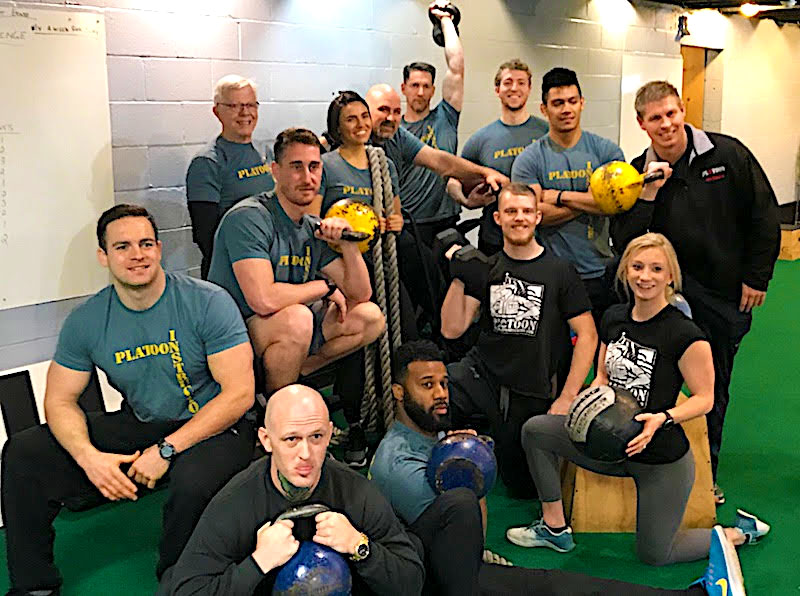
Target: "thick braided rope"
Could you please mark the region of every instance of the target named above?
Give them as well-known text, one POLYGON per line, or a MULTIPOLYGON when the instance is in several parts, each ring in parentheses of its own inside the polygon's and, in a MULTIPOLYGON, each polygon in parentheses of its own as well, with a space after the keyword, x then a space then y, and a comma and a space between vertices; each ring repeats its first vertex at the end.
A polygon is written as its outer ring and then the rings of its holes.
MULTIPOLYGON (((386 234, 384 240, 385 273, 387 277, 390 318, 390 326, 391 342, 393 350, 398 348, 402 341, 400 314, 398 260, 395 234, 386 234)), ((380 162, 384 196, 388 198, 384 206, 386 217, 393 214, 395 192, 393 192, 388 162, 385 152, 381 149, 380 156, 380 162)))
POLYGON ((376 346, 374 343, 364 347, 364 358, 365 374, 364 395, 361 402, 360 417, 363 425, 366 431, 372 433, 376 433, 378 429, 378 401, 375 374, 376 346))
MULTIPOLYGON (((391 352, 388 333, 385 328, 378 340, 378 350, 380 362, 380 369, 383 400, 382 404, 385 426, 387 430, 394 418, 393 399, 391 389, 391 352)), ((383 149, 367 146, 367 153, 373 186, 373 207, 378 217, 385 217, 384 200, 384 191, 380 166, 380 157, 383 153, 383 149)), ((386 285, 384 273, 382 242, 378 241, 373 246, 373 261, 376 297, 379 305, 388 323, 390 314, 387 307, 386 285)))

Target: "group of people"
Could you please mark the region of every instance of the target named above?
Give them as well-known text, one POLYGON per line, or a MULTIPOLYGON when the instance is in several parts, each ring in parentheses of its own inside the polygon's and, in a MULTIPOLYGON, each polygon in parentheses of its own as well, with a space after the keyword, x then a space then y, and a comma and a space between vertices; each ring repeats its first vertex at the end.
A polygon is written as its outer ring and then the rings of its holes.
POLYGON ((254 82, 232 75, 217 82, 213 109, 223 132, 190 163, 185 180, 194 238, 202 253, 201 280, 163 271, 157 223, 145 209, 131 204, 112 207, 97 222, 98 260, 110 273, 111 283, 66 318, 46 381, 46 424, 11 435, 2 456, 2 502, 12 594, 58 595, 62 580, 53 558, 53 521, 64 503, 132 500, 167 482, 157 574, 162 594, 267 594, 278 571, 300 547, 292 520, 274 521, 286 508, 319 502, 331 509, 316 516, 311 538, 348 558, 355 593, 398 594, 658 594, 672 592, 553 570, 530 569, 483 563, 487 504, 466 488, 435 494, 424 475, 436 439, 452 430, 486 431, 494 437, 500 477, 514 497, 541 501, 542 517, 506 533, 512 543, 567 552, 576 546, 560 500, 559 457, 603 474, 634 477, 638 490, 637 554, 652 566, 712 557, 706 576, 679 594, 715 594, 715 582, 723 576, 733 595, 745 593, 734 546, 756 542, 770 529, 761 519, 740 510, 734 528, 679 530, 694 477, 694 460, 680 423, 706 414, 715 479, 734 356, 751 323, 751 309, 763 303, 779 247, 777 202, 763 170, 748 149, 736 139, 691 127, 677 89, 664 81, 647 82, 636 95, 636 118, 653 143, 633 164, 641 173, 662 170, 665 178, 648 184, 630 212, 608 217, 597 206, 587 184, 593 169, 624 156, 616 143, 580 129, 584 98, 576 74, 567 68, 550 69, 541 83, 541 120, 528 112, 532 71, 519 59, 501 63, 494 80, 501 116, 474 134, 457 157, 457 124, 464 100, 464 55, 451 13, 434 2, 432 13, 440 20, 447 66, 440 103, 432 107, 436 69, 427 63, 414 62, 403 69, 404 114, 399 95, 389 84, 375 85, 364 96, 344 90, 331 102, 324 135, 297 127, 281 131, 267 156, 252 143, 260 111, 254 82), (402 291, 423 320, 441 322, 426 341, 409 332, 393 354, 394 420, 375 451, 368 479, 353 470, 369 459, 359 406, 364 391, 363 350, 385 331, 386 315, 372 299, 375 263, 344 235, 352 224, 325 212, 341 198, 372 204, 373 190, 368 160, 370 144, 386 151, 393 193, 391 214, 378 220, 381 234, 396 234, 402 291), (594 368, 593 382, 631 391, 641 407, 642 432, 628 444, 626 460, 618 465, 592 460, 575 449, 564 427, 564 416, 594 368), (482 209, 477 244, 484 257, 437 272, 432 283, 422 275, 438 233, 457 224, 462 206, 482 209), (327 456, 333 430, 326 402, 303 378, 334 362, 349 432, 342 464, 327 456), (96 366, 125 397, 119 412, 86 414, 77 403, 96 366), (467 354, 451 361, 440 348, 471 331, 467 354), (692 307, 693 319, 672 305, 679 291, 692 307), (690 398, 677 406, 677 395, 685 382, 690 398), (267 455, 252 462, 256 442, 267 455))

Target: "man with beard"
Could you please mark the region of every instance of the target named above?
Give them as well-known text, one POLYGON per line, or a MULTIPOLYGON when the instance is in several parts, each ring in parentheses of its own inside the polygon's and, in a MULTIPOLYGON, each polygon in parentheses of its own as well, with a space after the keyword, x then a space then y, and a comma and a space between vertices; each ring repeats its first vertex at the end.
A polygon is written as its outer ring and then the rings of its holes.
POLYGON ((395 164, 398 170, 400 182, 399 194, 402 203, 406 195, 412 196, 414 192, 413 166, 421 166, 429 169, 443 177, 453 177, 475 183, 484 182, 497 191, 509 178, 490 168, 481 166, 442 150, 427 146, 409 131, 401 127, 402 112, 400 98, 396 91, 388 84, 376 84, 369 89, 365 97, 368 105, 372 122, 372 143, 385 149, 387 155, 395 164))
MULTIPOLYGON (((428 146, 455 154, 458 142, 458 124, 463 102, 464 88, 464 51, 453 21, 452 14, 441 7, 448 5, 447 0, 438 0, 430 5, 430 13, 440 20, 444 43, 444 51, 447 69, 442 82, 442 100, 431 109, 431 100, 436 90, 435 83, 436 70, 433 65, 423 62, 414 62, 404 67, 401 91, 406 99, 406 111, 400 124, 428 146)), ((445 191, 446 180, 433 171, 416 165, 410 173, 402 203, 417 223, 417 229, 423 243, 431 245, 436 234, 441 231, 456 226, 462 207, 450 198, 445 191)))
MULTIPOLYGON (((514 496, 532 497, 533 488, 520 438, 522 425, 532 416, 548 412, 564 414, 580 389, 589 370, 597 343, 597 333, 590 312, 591 307, 585 290, 573 267, 536 242, 534 234, 541 217, 534 192, 527 185, 512 183, 500 190, 494 220, 503 232, 504 250, 490 257, 487 265, 475 259, 453 271, 454 275, 442 307, 442 335, 449 339, 460 337, 480 313, 480 333, 477 343, 461 361, 449 365, 454 426, 461 428, 472 425, 476 416, 486 422, 495 441, 500 477, 514 496), (570 368, 558 398, 554 402, 551 381, 554 371, 553 345, 566 334, 568 326, 578 336, 570 368)), ((447 252, 450 259, 458 246, 447 252)))
MULTIPOLYGON (((500 101, 501 111, 500 118, 474 133, 464 146, 461 155, 472 162, 493 168, 510 177, 514 161, 528 145, 547 134, 548 126, 545 121, 530 114, 527 108, 531 87, 531 72, 529 66, 518 59, 512 59, 500 65, 494 79, 495 93, 500 101)), ((478 248, 488 256, 501 250, 503 245, 502 235, 494 220, 493 214, 497 209, 495 194, 480 186, 465 196, 461 182, 452 177, 447 184, 448 193, 455 201, 469 208, 483 207, 478 248)))
POLYGON ((531 569, 483 563, 482 559, 486 521, 481 515, 485 511, 474 492, 465 488, 453 489, 437 495, 427 482, 426 469, 438 436, 451 428, 449 416, 448 372, 438 348, 428 340, 402 344, 394 353, 392 389, 395 401, 396 418, 378 448, 370 472, 371 477, 408 529, 412 539, 417 538, 422 544, 427 574, 423 594, 451 596, 535 594, 539 596, 594 596, 628 594, 632 596, 651 596, 673 594, 697 596, 720 593, 717 582, 724 578, 730 588, 730 595, 742 596, 744 588, 735 549, 728 542, 720 526, 713 531, 710 566, 703 578, 685 590, 664 590, 558 570, 531 569))
POLYGON ((541 243, 556 256, 566 260, 574 266, 584 283, 592 305, 592 312, 597 326, 606 308, 617 301, 613 289, 613 254, 609 245, 608 219, 597 206, 589 190, 589 180, 594 169, 611 161, 625 159, 622 150, 613 142, 581 129, 581 115, 585 103, 576 74, 571 70, 559 67, 549 71, 542 79, 542 114, 549 120, 549 134, 525 149, 514 163, 511 173, 512 180, 532 186, 538 197, 542 219, 538 232, 541 243))
POLYGON ((319 139, 310 130, 291 128, 279 133, 274 146, 275 161, 271 166, 277 183, 276 191, 243 200, 225 214, 217 231, 209 278, 229 291, 241 310, 257 357, 266 372, 266 392, 270 393, 297 380, 299 374, 308 374, 374 341, 383 329, 384 319, 378 306, 370 302, 371 288, 367 268, 355 242, 340 241, 342 230, 350 229, 349 223, 339 218, 325 218, 318 231, 303 215, 319 213, 319 191, 322 169, 319 139), (338 242, 342 255, 335 253, 327 242, 338 242))

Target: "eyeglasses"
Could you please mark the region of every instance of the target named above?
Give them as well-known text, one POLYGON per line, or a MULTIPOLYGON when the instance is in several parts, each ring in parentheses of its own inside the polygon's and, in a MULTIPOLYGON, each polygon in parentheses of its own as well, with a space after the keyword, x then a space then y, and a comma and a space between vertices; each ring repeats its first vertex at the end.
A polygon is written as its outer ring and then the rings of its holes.
POLYGON ((243 109, 247 111, 253 111, 258 110, 259 102, 249 103, 226 103, 220 102, 217 104, 236 111, 243 109))

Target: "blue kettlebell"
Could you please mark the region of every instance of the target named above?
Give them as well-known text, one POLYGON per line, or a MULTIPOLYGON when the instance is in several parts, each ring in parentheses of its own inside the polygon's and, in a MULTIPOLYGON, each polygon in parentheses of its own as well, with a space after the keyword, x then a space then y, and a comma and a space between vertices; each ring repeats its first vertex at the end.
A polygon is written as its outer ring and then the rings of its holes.
POLYGON ((473 435, 468 433, 457 433, 446 436, 434 445, 426 471, 428 482, 437 494, 459 487, 470 488, 480 498, 484 497, 491 489, 496 479, 497 471, 497 462, 493 451, 494 443, 490 437, 473 435))
MULTIPOLYGON (((280 596, 350 596, 352 588, 352 578, 349 565, 339 553, 328 547, 305 539, 291 559, 280 568, 273 585, 272 595, 280 596)), ((311 504, 290 509, 277 517, 275 522, 285 519, 294 520, 296 529, 298 520, 310 519, 309 523, 319 513, 330 510, 326 506, 319 504, 311 504)))

